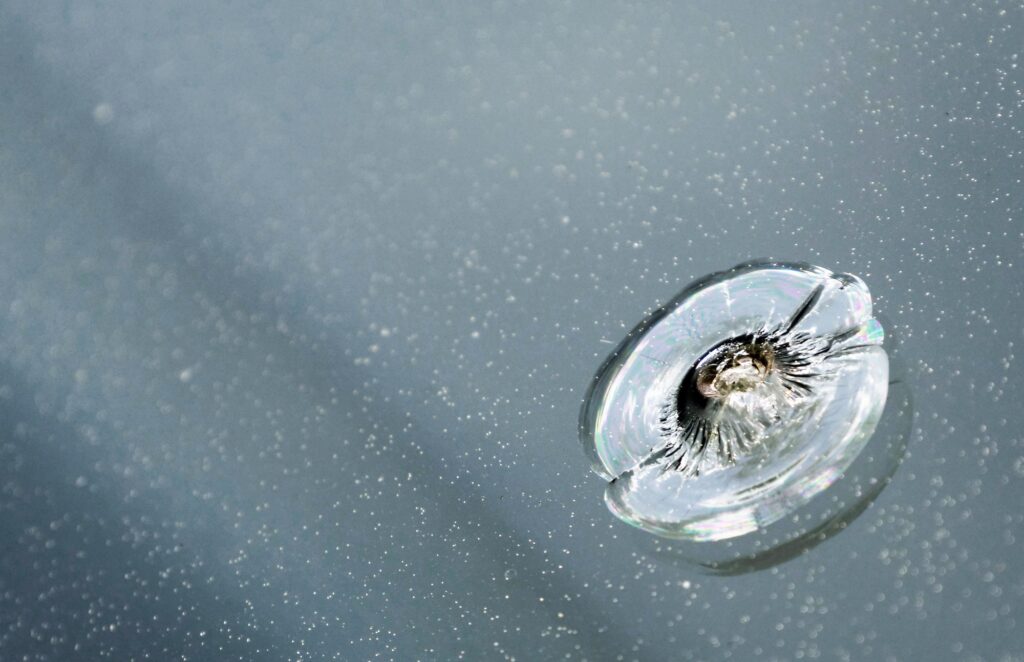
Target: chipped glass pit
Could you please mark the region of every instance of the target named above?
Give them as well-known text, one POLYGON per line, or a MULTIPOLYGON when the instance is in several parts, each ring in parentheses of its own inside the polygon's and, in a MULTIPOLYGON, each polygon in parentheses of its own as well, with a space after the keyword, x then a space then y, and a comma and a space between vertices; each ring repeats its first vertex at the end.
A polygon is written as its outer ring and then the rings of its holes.
POLYGON ((596 472, 609 480, 604 497, 611 511, 626 522, 662 536, 700 540, 718 540, 743 535, 774 522, 800 506, 838 479, 870 438, 884 406, 888 387, 888 358, 881 346, 884 334, 872 314, 870 292, 859 278, 804 264, 753 263, 698 280, 633 330, 597 373, 581 413, 581 437, 596 472))

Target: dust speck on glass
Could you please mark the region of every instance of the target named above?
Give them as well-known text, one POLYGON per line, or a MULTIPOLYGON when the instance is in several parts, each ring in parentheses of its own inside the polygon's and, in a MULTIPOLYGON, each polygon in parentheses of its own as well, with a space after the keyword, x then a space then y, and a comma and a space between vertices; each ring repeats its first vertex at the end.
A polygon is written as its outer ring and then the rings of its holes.
POLYGON ((870 292, 861 278, 799 263, 753 262, 699 279, 638 325, 604 363, 595 376, 581 413, 581 437, 596 472, 609 480, 604 497, 610 510, 624 521, 661 536, 703 541, 720 540, 744 535, 776 522, 837 481, 875 432, 889 388, 889 359, 883 347, 883 327, 873 316, 870 292))

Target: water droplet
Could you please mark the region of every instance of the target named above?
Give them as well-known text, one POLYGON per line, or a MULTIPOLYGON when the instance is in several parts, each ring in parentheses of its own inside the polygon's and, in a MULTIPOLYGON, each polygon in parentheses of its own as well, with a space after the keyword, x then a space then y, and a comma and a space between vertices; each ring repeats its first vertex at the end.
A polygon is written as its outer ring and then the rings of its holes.
POLYGON ((662 536, 695 540, 718 540, 746 534, 779 520, 836 481, 870 439, 886 402, 889 367, 881 325, 873 318, 870 293, 861 279, 801 263, 749 263, 696 281, 634 329, 598 371, 581 413, 581 436, 595 471, 609 480, 604 497, 611 511, 624 521, 662 536))

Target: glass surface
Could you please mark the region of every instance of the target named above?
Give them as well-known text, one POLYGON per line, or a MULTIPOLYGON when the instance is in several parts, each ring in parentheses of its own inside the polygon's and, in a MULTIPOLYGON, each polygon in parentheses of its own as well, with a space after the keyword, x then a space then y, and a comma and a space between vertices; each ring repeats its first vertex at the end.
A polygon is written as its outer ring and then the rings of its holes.
POLYGON ((348 659, 1015 660, 1023 650, 1024 393, 1018 376, 1024 307, 1020 43, 1024 14, 1020 3, 403 3, 0 0, 0 659, 348 659), (892 368, 880 427, 842 480, 807 504, 816 516, 726 542, 670 541, 625 525, 609 512, 578 441, 578 412, 595 369, 632 327, 703 274, 755 259, 809 262, 868 282, 892 368))

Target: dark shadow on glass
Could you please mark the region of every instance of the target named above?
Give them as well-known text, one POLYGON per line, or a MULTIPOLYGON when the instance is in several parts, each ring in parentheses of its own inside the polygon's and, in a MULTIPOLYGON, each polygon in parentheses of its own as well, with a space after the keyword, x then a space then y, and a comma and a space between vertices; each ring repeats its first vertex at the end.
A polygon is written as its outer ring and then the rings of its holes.
MULTIPOLYGON (((225 310, 236 312, 243 319, 272 321, 251 337, 244 364, 275 356, 297 374, 295 378, 317 394, 338 394, 323 425, 331 433, 344 429, 349 412, 363 412, 362 420, 373 422, 399 421, 396 428, 406 425, 407 413, 386 397, 375 397, 370 404, 337 385, 376 383, 372 370, 353 365, 339 339, 358 337, 356 314, 334 318, 330 339, 317 343, 299 339, 317 338, 321 333, 307 313, 315 307, 310 294, 291 286, 280 274, 244 264, 244 238, 230 228, 245 226, 246 209, 199 197, 177 184, 144 152, 127 148, 91 117, 96 94, 48 67, 38 54, 33 30, 0 7, 0 133, 10 138, 3 147, 23 165, 26 193, 48 201, 49 189, 34 184, 59 182, 66 196, 77 195, 74 218, 77 231, 115 239, 123 236, 153 251, 154 259, 175 268, 183 290, 194 292, 225 310), (291 334, 276 330, 273 320, 286 320, 291 334)), ((569 596, 578 592, 568 574, 547 575, 548 560, 533 550, 509 552, 508 541, 522 537, 515 524, 497 515, 482 499, 469 499, 464 487, 453 481, 435 480, 450 468, 430 441, 446 434, 418 420, 416 436, 426 450, 420 454, 395 453, 390 459, 392 472, 418 477, 419 494, 430 512, 438 513, 435 527, 476 526, 487 532, 476 537, 479 553, 461 569, 462 581, 519 604, 518 612, 534 626, 553 620, 559 608, 552 599, 537 607, 535 590, 527 581, 492 583, 512 563, 520 577, 543 577, 552 594, 569 596)), ((330 580, 341 592, 359 590, 363 576, 336 578, 331 567, 302 566, 290 570, 291 591, 319 597, 320 618, 327 613, 354 627, 373 616, 372 606, 325 599, 316 591, 330 580)), ((323 460, 288 481, 287 509, 316 513, 321 505, 359 497, 358 491, 333 473, 332 463, 323 460)), ((407 531, 424 521, 415 511, 394 506, 388 526, 341 529, 316 548, 358 545, 365 557, 385 557, 393 544, 390 531, 407 531)), ((241 654, 310 635, 301 620, 308 611, 282 607, 276 599, 258 600, 264 622, 273 622, 276 634, 263 643, 253 636, 241 654)), ((627 629, 606 618, 600 604, 583 599, 573 601, 575 619, 582 623, 605 623, 583 646, 598 651, 633 640, 627 629)), ((248 463, 246 476, 228 476, 217 494, 244 500, 261 478, 282 480, 279 464, 272 460, 248 463)), ((401 630, 407 646, 488 645, 446 641, 444 627, 401 630)), ((228 550, 237 543, 231 525, 203 528, 207 547, 228 550)), ((238 588, 237 566, 231 575, 216 578, 217 593, 233 600, 251 598, 238 588)), ((142 511, 151 519, 177 517, 171 499, 153 497, 142 511)), ((336 450, 336 437, 326 433, 309 442, 309 455, 328 460, 336 450)), ((31 394, 34 387, 16 367, 0 363, 0 377, 31 394)), ((118 493, 92 506, 113 521, 121 517, 124 511, 118 493)), ((275 559, 253 555, 249 564, 256 572, 276 566, 275 559)), ((448 616, 416 603, 409 603, 410 612, 437 619, 448 616)), ((37 226, 50 228, 52 209, 41 205, 37 226)), ((253 457, 259 456, 255 441, 238 440, 239 447, 253 457)), ((307 645, 329 647, 341 634, 325 631, 326 643, 307 640, 307 645)), ((127 444, 111 433, 103 447, 120 448, 127 444)), ((435 560, 424 550, 418 557, 431 574, 435 560)), ((444 546, 444 535, 426 537, 425 545, 444 546)), ((70 439, 70 431, 62 428, 53 439, 70 439)), ((196 604, 196 614, 206 608, 203 602, 196 604)), ((19 415, 28 419, 30 411, 22 408, 19 415)), ((206 613, 212 621, 218 612, 212 609, 206 613)), ((153 615, 140 607, 141 618, 153 615)), ((140 652, 149 643, 140 638, 140 652)))

